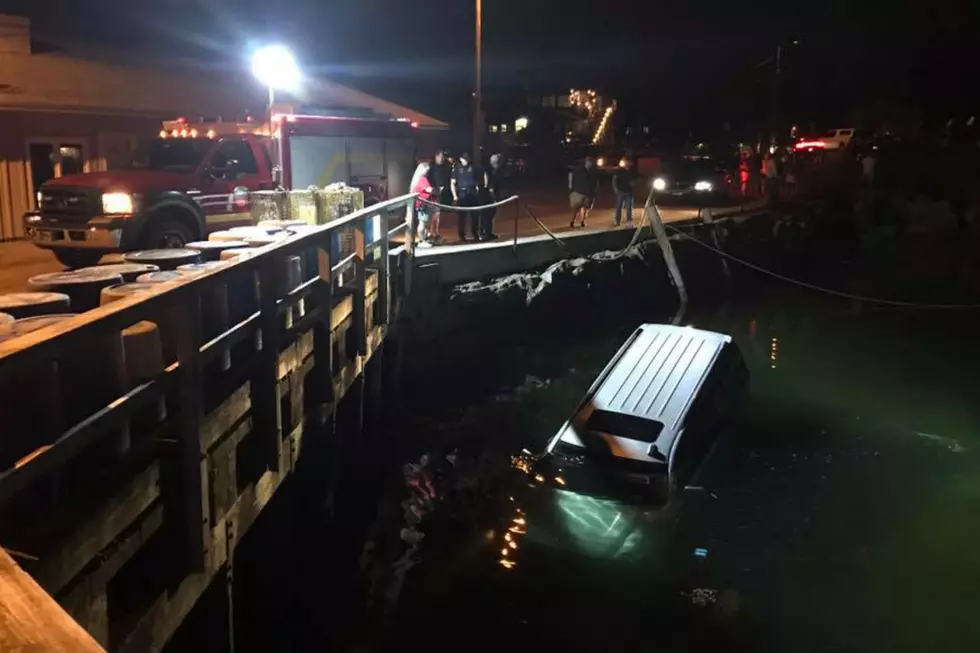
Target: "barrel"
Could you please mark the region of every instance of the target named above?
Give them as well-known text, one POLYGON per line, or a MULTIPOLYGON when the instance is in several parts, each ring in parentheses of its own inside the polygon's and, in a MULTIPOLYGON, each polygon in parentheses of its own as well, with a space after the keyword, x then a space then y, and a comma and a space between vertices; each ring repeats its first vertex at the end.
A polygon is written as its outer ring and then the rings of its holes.
POLYGON ((240 240, 245 240, 250 237, 261 237, 269 234, 268 230, 255 226, 245 226, 241 227, 235 227, 228 230, 229 233, 236 236, 240 240))
MULTIPOLYGON (((158 325, 151 321, 141 321, 123 330, 122 334, 126 359, 127 382, 130 388, 138 383, 150 379, 163 370, 164 365, 163 347, 158 325)), ((159 288, 159 284, 134 282, 109 287, 103 290, 101 297, 101 306, 135 295, 147 294, 159 288)))
POLYGON ((122 277, 119 273, 108 270, 102 270, 97 267, 72 271, 50 273, 32 276, 27 283, 34 288, 64 293, 69 296, 71 309, 76 312, 86 311, 97 307, 102 289, 112 285, 122 283, 122 277))
POLYGON ((180 265, 198 262, 200 255, 198 251, 191 249, 156 249, 130 252, 123 255, 123 259, 127 262, 136 263, 149 263, 158 266, 160 270, 174 270, 180 265))
POLYGON ((247 243, 241 240, 220 240, 210 241, 198 241, 187 244, 187 248, 199 251, 201 255, 201 260, 207 262, 220 260, 220 255, 222 251, 229 249, 248 247, 247 243))
POLYGON ((271 232, 286 229, 290 229, 299 226, 310 226, 308 223, 302 220, 264 220, 259 222, 257 226, 271 232))
POLYGON ((249 257, 256 254, 256 250, 249 247, 242 247, 244 248, 239 248, 221 251, 220 260, 224 261, 231 260, 243 257, 249 257))
MULTIPOLYGON (((303 262, 303 280, 311 279, 319 274, 319 259, 318 252, 319 248, 316 244, 312 244, 299 251, 303 262)), ((320 226, 304 224, 300 225, 291 226, 287 229, 293 236, 301 236, 313 232, 323 230, 320 226)))
POLYGON ((246 236, 243 240, 250 247, 261 247, 273 244, 289 238, 290 234, 286 231, 280 231, 270 234, 258 234, 246 236))
POLYGON ((209 234, 208 240, 210 242, 237 241, 241 239, 241 234, 226 230, 216 231, 209 234))
POLYGON ((136 281, 137 283, 152 284, 158 284, 179 281, 187 276, 175 270, 166 270, 164 271, 152 272, 139 276, 136 281))
POLYGON ((160 286, 156 283, 138 282, 133 282, 114 285, 103 289, 100 296, 100 305, 104 306, 109 303, 128 297, 134 294, 146 293, 156 289, 160 286))
POLYGON ((64 313, 68 311, 70 299, 68 295, 62 293, 46 292, 26 292, 22 293, 10 293, 0 294, 0 310, 18 319, 40 315, 64 313))
POLYGON ((115 272, 121 275, 123 282, 127 283, 135 281, 140 275, 161 270, 157 265, 145 263, 118 263, 90 267, 81 269, 81 271, 88 270, 99 270, 115 272))
POLYGON ((184 276, 196 276, 199 274, 210 270, 216 268, 224 267, 228 265, 225 261, 216 260, 214 261, 207 261, 179 266, 175 271, 184 276))
MULTIPOLYGON (((0 469, 4 469, 36 451, 51 444, 66 430, 98 411, 123 394, 124 379, 122 335, 117 332, 86 342, 52 360, 43 360, 12 377, 0 377, 0 394, 4 399, 0 404, 0 469)), ((72 318, 72 313, 24 318, 0 327, 0 341, 9 341, 72 318)))

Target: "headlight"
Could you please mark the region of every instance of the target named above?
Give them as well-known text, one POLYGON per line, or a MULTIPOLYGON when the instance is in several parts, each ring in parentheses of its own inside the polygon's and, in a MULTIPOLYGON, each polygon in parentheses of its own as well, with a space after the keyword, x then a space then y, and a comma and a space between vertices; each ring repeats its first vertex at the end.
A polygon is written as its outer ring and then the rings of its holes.
POLYGON ((623 158, 619 161, 619 167, 624 168, 626 168, 627 164, 627 159, 623 158))
POLYGON ((133 212, 133 199, 130 193, 115 192, 113 193, 106 193, 102 195, 103 214, 124 214, 133 212))
POLYGON ((665 190, 667 183, 663 178, 658 177, 653 180, 652 186, 653 185, 654 190, 661 191, 665 190))
POLYGON ((707 181, 697 181, 694 187, 696 191, 700 191, 709 192, 713 189, 712 183, 707 181))
POLYGON ((597 164, 600 168, 604 166, 606 161, 604 157, 599 157, 597 160, 597 164))

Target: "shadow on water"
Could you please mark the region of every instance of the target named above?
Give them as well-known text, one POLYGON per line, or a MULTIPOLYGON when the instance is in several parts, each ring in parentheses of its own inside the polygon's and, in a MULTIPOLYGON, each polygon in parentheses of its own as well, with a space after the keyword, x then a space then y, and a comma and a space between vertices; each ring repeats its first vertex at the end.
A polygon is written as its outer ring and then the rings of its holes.
MULTIPOLYGON (((980 319, 977 312, 930 312, 860 306, 737 271, 738 302, 690 311, 684 323, 733 335, 752 369, 752 397, 734 435, 713 455, 677 503, 667 506, 638 506, 582 494, 551 479, 535 484, 513 464, 523 450, 541 450, 636 323, 585 335, 558 335, 532 347, 515 346, 488 353, 497 387, 436 379, 414 404, 409 421, 387 426, 411 447, 392 446, 378 439, 401 472, 384 477, 381 499, 325 530, 302 528, 293 565, 311 586, 301 600, 304 637, 245 650, 322 650, 321 645, 349 651, 474 650, 546 646, 570 652, 638 648, 674 651, 877 651, 964 650, 967 642, 980 641, 980 622, 972 613, 980 592, 980 409, 977 404, 980 319)), ((813 272, 809 278, 846 279, 862 272, 854 265, 813 272)))

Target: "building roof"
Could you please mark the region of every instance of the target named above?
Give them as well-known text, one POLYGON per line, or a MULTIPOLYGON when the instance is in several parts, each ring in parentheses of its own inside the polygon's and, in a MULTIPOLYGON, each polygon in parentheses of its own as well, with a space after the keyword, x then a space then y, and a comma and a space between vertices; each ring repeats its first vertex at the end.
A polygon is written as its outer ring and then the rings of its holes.
MULTIPOLYGON (((30 53, 29 39, 13 39, 26 24, 7 21, 2 26, 8 32, 0 35, 0 100, 0 109, 18 109, 133 114, 165 118, 179 115, 236 116, 247 112, 259 116, 265 114, 267 91, 245 70, 194 69, 186 65, 127 65, 64 53, 30 53)), ((312 78, 305 81, 302 93, 280 99, 327 108, 361 108, 417 122, 421 128, 447 128, 447 124, 432 117, 322 78, 312 78)))

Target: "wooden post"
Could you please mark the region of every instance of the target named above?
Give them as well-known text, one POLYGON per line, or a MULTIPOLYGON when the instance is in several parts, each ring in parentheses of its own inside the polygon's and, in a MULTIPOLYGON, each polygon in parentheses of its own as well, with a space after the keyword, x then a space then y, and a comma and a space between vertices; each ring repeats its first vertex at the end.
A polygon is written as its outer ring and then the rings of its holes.
POLYGON ((262 336, 262 349, 259 353, 252 382, 252 404, 254 417, 255 436, 263 440, 262 450, 271 470, 280 471, 281 413, 278 389, 278 372, 280 332, 276 298, 277 278, 282 259, 267 257, 259 270, 259 309, 260 313, 259 326, 262 336))
POLYGON ((653 230, 663 254, 664 260, 671 280, 678 292, 680 304, 677 313, 674 318, 674 323, 679 322, 687 308, 688 300, 687 290, 673 252, 660 212, 654 200, 654 192, 652 188, 646 200, 644 210, 653 230))
POLYGON ((378 296, 377 300, 380 304, 379 313, 379 324, 387 326, 390 322, 390 307, 389 303, 390 291, 390 268, 389 253, 390 245, 387 232, 387 214, 378 217, 382 221, 381 242, 376 251, 380 251, 379 274, 378 296))
POLYGON ((333 390, 333 349, 331 321, 333 298, 333 288, 332 265, 330 255, 330 240, 333 232, 327 232, 317 248, 317 262, 319 281, 314 287, 313 295, 316 301, 319 318, 314 327, 314 353, 315 361, 313 386, 317 389, 316 393, 310 395, 310 400, 316 404, 318 420, 322 425, 327 421, 329 405, 334 401, 333 390))
POLYGON ((203 490, 206 483, 206 466, 201 444, 201 428, 203 417, 203 388, 199 349, 201 326, 200 296, 196 292, 183 309, 184 319, 174 320, 175 339, 178 365, 176 383, 179 408, 177 436, 179 451, 178 455, 180 475, 179 484, 182 499, 179 507, 186 532, 184 545, 190 570, 194 572, 204 571, 205 545, 209 538, 209 520, 203 490))
POLYGON ((354 228, 354 254, 356 255, 354 263, 355 277, 353 301, 353 326, 355 337, 355 344, 357 353, 363 355, 367 353, 367 346, 365 314, 365 280, 366 276, 365 269, 365 232, 366 218, 362 218, 355 221, 354 228))

